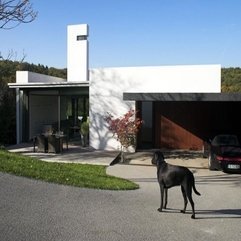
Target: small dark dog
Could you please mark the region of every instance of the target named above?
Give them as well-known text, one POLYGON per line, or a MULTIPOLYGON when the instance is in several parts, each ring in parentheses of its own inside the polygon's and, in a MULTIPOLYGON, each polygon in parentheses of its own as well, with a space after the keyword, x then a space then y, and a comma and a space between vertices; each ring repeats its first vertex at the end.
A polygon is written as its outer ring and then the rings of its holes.
POLYGON ((152 159, 152 164, 157 165, 157 176, 158 182, 160 186, 161 200, 161 204, 159 209, 157 210, 161 212, 163 208, 166 209, 168 196, 168 189, 174 186, 182 185, 181 186, 181 190, 183 195, 184 201, 184 209, 180 211, 185 214, 187 204, 189 199, 189 201, 192 207, 192 214, 191 218, 195 219, 195 214, 194 203, 192 197, 192 188, 197 195, 202 195, 196 190, 195 186, 195 182, 193 174, 188 168, 180 166, 171 165, 165 162, 163 154, 161 151, 156 151, 152 159), (163 200, 165 196, 164 207, 163 204, 163 200))

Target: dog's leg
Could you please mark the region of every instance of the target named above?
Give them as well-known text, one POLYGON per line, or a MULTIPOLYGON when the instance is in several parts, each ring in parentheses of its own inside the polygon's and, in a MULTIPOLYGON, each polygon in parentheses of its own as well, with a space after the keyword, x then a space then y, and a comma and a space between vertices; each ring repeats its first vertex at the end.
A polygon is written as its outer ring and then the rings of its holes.
POLYGON ((195 214, 194 203, 192 197, 192 186, 190 185, 188 185, 187 192, 187 196, 192 208, 192 214, 191 218, 194 219, 195 219, 195 214))
POLYGON ((160 208, 157 210, 160 212, 162 212, 163 206, 164 191, 164 187, 161 183, 160 185, 160 200, 161 198, 160 204, 160 208))
POLYGON ((183 213, 187 212, 186 211, 187 203, 188 203, 187 199, 187 195, 185 191, 185 189, 182 185, 181 188, 181 189, 184 200, 184 206, 183 210, 180 211, 183 213))
POLYGON ((164 197, 165 195, 164 204, 164 209, 168 208, 167 207, 168 197, 168 190, 166 187, 164 190, 164 197))

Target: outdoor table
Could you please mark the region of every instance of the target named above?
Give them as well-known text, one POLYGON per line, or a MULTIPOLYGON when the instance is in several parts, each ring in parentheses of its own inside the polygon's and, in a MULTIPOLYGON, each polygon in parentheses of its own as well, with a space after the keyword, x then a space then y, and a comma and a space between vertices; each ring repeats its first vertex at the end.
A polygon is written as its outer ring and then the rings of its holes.
MULTIPOLYGON (((58 134, 60 133, 53 134, 47 133, 43 133, 39 135, 43 135, 45 138, 46 145, 48 148, 48 137, 51 136, 55 136, 55 137, 60 139, 60 145, 63 145, 63 141, 65 141, 66 149, 67 151, 68 149, 68 136, 64 134, 58 134)), ((36 152, 37 138, 37 136, 34 136, 33 139, 33 144, 34 152, 36 152)), ((60 146, 59 148, 61 151, 62 153, 63 147, 64 146, 60 146)), ((48 152, 49 151, 47 147, 47 150, 44 152, 48 152)))

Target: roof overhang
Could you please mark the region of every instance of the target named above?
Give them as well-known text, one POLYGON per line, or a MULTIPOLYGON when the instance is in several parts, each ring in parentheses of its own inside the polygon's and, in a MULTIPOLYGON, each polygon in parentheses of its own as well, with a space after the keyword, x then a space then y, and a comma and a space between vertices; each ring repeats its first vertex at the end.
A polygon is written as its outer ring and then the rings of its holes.
POLYGON ((123 95, 123 99, 127 101, 179 101, 206 101, 227 102, 241 101, 241 93, 136 93, 132 92, 132 93, 128 92, 124 92, 123 95))
POLYGON ((36 88, 40 89, 49 88, 61 88, 78 87, 89 87, 89 82, 86 81, 82 82, 62 82, 56 83, 58 82, 46 83, 11 83, 8 84, 9 88, 13 88, 28 89, 36 89, 36 88))

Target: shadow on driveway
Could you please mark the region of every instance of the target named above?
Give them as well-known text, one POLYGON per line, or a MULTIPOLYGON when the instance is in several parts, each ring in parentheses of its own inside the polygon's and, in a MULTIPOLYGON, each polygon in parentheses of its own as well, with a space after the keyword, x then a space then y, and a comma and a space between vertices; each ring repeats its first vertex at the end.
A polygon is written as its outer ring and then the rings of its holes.
POLYGON ((220 183, 223 185, 227 185, 236 186, 234 187, 240 186, 241 188, 241 175, 239 174, 228 174, 220 172, 217 172, 217 174, 210 172, 211 175, 207 176, 200 176, 195 180, 196 184, 201 185, 205 185, 209 184, 216 185, 220 185, 220 183))
POLYGON ((196 213, 198 216, 197 215, 196 219, 238 219, 236 218, 241 219, 241 209, 221 209, 217 210, 197 210, 196 213))
MULTIPOLYGON (((196 215, 196 218, 194 219, 241 219, 241 209, 220 209, 216 210, 197 210, 195 211, 196 215)), ((168 209, 163 209, 163 213, 164 212, 171 214, 178 214, 180 213, 180 209, 172 208, 166 208, 168 209)), ((187 214, 187 215, 191 214, 191 210, 187 210, 185 214, 183 215, 187 214)))

